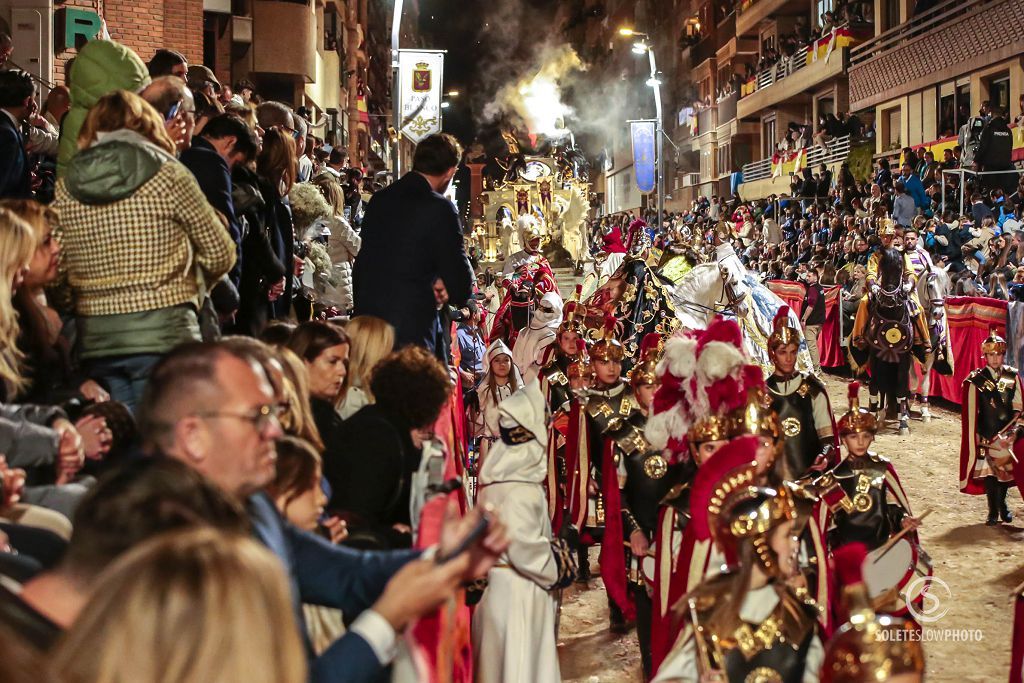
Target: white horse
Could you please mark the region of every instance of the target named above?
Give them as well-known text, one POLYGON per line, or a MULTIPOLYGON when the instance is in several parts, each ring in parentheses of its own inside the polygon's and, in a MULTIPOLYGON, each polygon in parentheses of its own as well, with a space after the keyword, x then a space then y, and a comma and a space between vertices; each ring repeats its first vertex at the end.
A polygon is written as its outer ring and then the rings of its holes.
POLYGON ((931 372, 941 349, 949 365, 948 372, 952 371, 952 351, 950 346, 949 325, 944 301, 951 291, 951 281, 946 270, 935 266, 929 266, 918 279, 917 286, 919 300, 925 312, 931 336, 931 352, 927 354, 923 365, 916 363, 912 366, 915 373, 920 369, 920 375, 915 381, 920 399, 921 418, 925 422, 930 422, 931 416, 929 402, 931 378, 931 372))
MULTIPOLYGON (((784 302, 743 265, 731 245, 724 244, 717 247, 714 261, 696 265, 673 286, 667 289, 684 328, 705 329, 716 314, 734 318, 743 332, 744 343, 748 356, 769 374, 773 366, 768 354, 767 341, 773 330, 774 317, 784 302)), ((801 343, 797 366, 801 371, 811 371, 813 366, 805 341, 801 343)), ((801 328, 800 320, 791 309, 789 315, 792 327, 801 328)))

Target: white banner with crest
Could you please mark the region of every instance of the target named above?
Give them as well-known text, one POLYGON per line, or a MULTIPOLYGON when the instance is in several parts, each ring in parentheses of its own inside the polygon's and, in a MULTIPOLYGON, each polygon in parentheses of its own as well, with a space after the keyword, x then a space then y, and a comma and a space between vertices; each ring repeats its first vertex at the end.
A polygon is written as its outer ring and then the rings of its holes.
POLYGON ((441 102, 442 98, 444 53, 439 51, 399 50, 401 132, 414 143, 418 143, 425 138, 441 131, 441 102))

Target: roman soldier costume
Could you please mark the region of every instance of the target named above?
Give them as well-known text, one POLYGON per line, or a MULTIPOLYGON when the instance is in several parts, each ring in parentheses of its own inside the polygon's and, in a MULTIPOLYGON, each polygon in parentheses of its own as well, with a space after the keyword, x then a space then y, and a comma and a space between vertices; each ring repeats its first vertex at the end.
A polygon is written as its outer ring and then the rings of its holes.
MULTIPOLYGON (((583 544, 601 542, 600 567, 613 611, 613 619, 619 625, 634 618, 635 607, 627 587, 625 557, 620 549, 623 536, 620 493, 617 470, 620 459, 646 448, 642 430, 642 413, 631 388, 621 379, 609 385, 597 385, 588 392, 585 401, 573 403, 570 413, 566 451, 567 491, 569 521, 581 531, 581 540, 583 544), (616 548, 604 538, 620 539, 616 548)), ((623 346, 616 337, 617 324, 614 318, 608 315, 590 352, 591 360, 622 362, 624 355, 623 346)))
POLYGON ((549 347, 552 352, 547 362, 541 369, 539 376, 541 390, 551 417, 548 429, 548 472, 546 482, 547 499, 553 528, 557 531, 561 528, 565 510, 567 477, 565 457, 565 449, 569 433, 570 415, 573 405, 585 391, 581 385, 589 384, 589 360, 584 339, 585 331, 583 312, 577 302, 569 302, 565 307, 563 320, 558 329, 555 343, 549 347), (568 354, 561 346, 562 335, 569 332, 575 333, 577 337, 575 354, 568 354), (581 389, 574 390, 574 384, 581 389))
MULTIPOLYGON (((784 436, 784 452, 788 478, 799 479, 805 477, 813 470, 821 471, 834 464, 838 454, 834 420, 824 383, 814 373, 794 371, 790 374, 783 375, 777 367, 775 371, 765 382, 772 396, 774 409, 778 415, 784 436)), ((788 306, 781 306, 773 322, 773 331, 768 340, 769 356, 774 360, 776 350, 787 345, 794 345, 799 348, 802 338, 800 331, 791 325, 788 306)))
POLYGON ((677 482, 662 499, 655 539, 655 572, 653 592, 654 611, 652 641, 652 659, 655 671, 678 635, 679 622, 672 618, 671 606, 705 577, 709 567, 715 567, 713 546, 708 538, 698 539, 688 532, 692 478, 699 471, 690 451, 707 442, 728 440, 742 434, 758 433, 758 423, 770 429, 771 419, 761 420, 771 403, 763 391, 763 373, 759 367, 748 363, 742 351, 741 333, 735 322, 716 318, 708 328, 668 339, 659 371, 661 385, 655 397, 645 433, 654 448, 663 448, 670 462, 682 464, 677 482), (751 388, 761 388, 760 398, 750 410, 751 388))
MULTIPOLYGON (((649 589, 653 583, 655 571, 655 531, 658 525, 659 503, 669 491, 685 469, 683 463, 670 464, 661 449, 652 447, 642 435, 648 416, 638 410, 627 418, 637 431, 629 437, 637 446, 630 451, 620 447, 617 460, 622 514, 622 539, 614 539, 607 530, 602 547, 602 559, 605 547, 612 553, 617 548, 624 548, 628 570, 628 584, 636 606, 637 630, 645 675, 651 676, 651 643, 652 603, 649 589), (631 536, 636 532, 642 533, 649 543, 648 555, 643 557, 634 556, 630 549, 631 536)), ((635 395, 640 387, 658 384, 656 369, 662 350, 662 340, 656 332, 644 337, 639 354, 639 362, 630 373, 630 385, 635 395)))
MULTIPOLYGON (((819 527, 826 531, 828 544, 833 551, 843 545, 856 542, 863 543, 870 552, 879 549, 895 534, 901 531, 903 520, 912 516, 909 502, 895 470, 889 460, 869 450, 859 457, 849 452, 846 458, 819 478, 815 483, 820 495, 815 514, 819 527)), ((877 429, 877 422, 874 414, 859 407, 859 382, 851 382, 849 389, 850 408, 840 419, 838 426, 840 437, 866 432, 874 435, 877 429)), ((879 611, 896 614, 905 612, 907 595, 895 591, 876 600, 875 608, 879 611)), ((920 554, 916 532, 910 532, 907 537, 920 554)), ((927 556, 921 553, 921 563, 928 564, 927 556)))
POLYGON ((769 541, 773 530, 784 523, 801 520, 798 504, 788 489, 759 486, 755 456, 757 440, 745 437, 720 448, 701 468, 693 489, 693 511, 704 510, 690 522, 698 535, 711 537, 724 556, 725 570, 692 590, 673 608, 686 624, 655 680, 696 680, 709 671, 721 671, 728 681, 804 681, 806 672, 818 670, 823 652, 818 632, 818 607, 790 587, 780 568, 780 561, 769 541), (749 557, 769 579, 765 586, 752 587, 738 562, 741 556, 749 557), (735 599, 738 591, 745 591, 742 603, 737 606, 735 599), (749 555, 740 551, 751 548, 749 555))
MULTIPOLYGON (((1016 368, 1004 365, 996 371, 987 365, 974 371, 965 379, 962 389, 962 433, 960 459, 960 492, 977 495, 984 492, 988 500, 988 524, 997 524, 1000 516, 1005 523, 1013 519, 1006 503, 1007 490, 1014 485, 1014 457, 1012 449, 1019 417, 1024 406, 1024 391, 1016 368)), ((993 330, 981 345, 982 354, 1006 352, 1006 341, 993 330)))

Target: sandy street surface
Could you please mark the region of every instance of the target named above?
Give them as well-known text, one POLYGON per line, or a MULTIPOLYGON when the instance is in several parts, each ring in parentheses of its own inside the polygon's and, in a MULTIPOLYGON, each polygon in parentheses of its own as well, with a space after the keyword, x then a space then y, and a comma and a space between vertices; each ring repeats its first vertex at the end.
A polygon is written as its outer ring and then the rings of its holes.
MULTIPOLYGON (((953 405, 931 409, 935 417, 928 424, 913 419, 909 436, 899 437, 891 427, 880 434, 873 449, 892 460, 910 499, 915 516, 930 508, 934 509, 921 528, 922 545, 934 560, 934 575, 948 584, 949 595, 937 584, 931 589, 941 602, 936 614, 949 609, 938 621, 925 626, 925 638, 949 638, 926 643, 928 682, 973 681, 991 683, 1008 679, 1012 618, 1009 591, 1024 579, 1024 558, 1020 551, 1024 533, 1024 502, 1015 488, 1007 496, 1016 520, 1010 524, 988 528, 984 523, 987 510, 985 496, 966 496, 957 491, 960 415, 953 405), (965 642, 943 632, 960 629, 981 630, 981 642, 965 642)), ((599 578, 585 588, 576 585, 565 592, 561 617, 559 644, 563 681, 587 683, 593 681, 632 683, 642 681, 635 631, 618 637, 608 631, 607 601, 599 578)), ((845 380, 832 376, 825 377, 836 415, 846 410, 845 380)), ((597 576, 596 551, 591 554, 593 572, 597 576)))

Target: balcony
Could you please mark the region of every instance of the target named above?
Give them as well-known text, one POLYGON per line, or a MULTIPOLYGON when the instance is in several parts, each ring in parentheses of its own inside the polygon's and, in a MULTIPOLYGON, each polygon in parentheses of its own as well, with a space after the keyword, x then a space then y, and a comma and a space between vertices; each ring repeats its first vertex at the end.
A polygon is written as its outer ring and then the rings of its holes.
POLYGON ((316 15, 312 4, 293 2, 280 2, 272 0, 254 0, 252 4, 253 36, 253 72, 265 74, 279 74, 294 77, 304 83, 312 83, 316 77, 317 63, 317 38, 316 15))
POLYGON ((714 40, 710 37, 705 37, 694 45, 688 48, 690 55, 690 67, 695 68, 704 62, 715 57, 717 47, 714 40))
POLYGON ((763 20, 779 16, 806 14, 807 10, 807 3, 801 0, 744 0, 737 9, 736 21, 736 36, 757 36, 760 23, 763 20))
POLYGON ((847 135, 830 140, 827 150, 818 145, 807 148, 798 152, 784 153, 784 158, 768 158, 746 164, 742 168, 742 182, 740 186, 740 195, 744 200, 764 198, 772 194, 788 195, 791 174, 798 173, 804 168, 816 168, 821 164, 826 164, 835 171, 838 164, 846 161, 850 153, 851 137, 847 135))
POLYGON ((1024 8, 1018 0, 949 0, 851 49, 849 70, 851 110, 860 110, 979 70, 991 64, 1018 57, 1020 53, 1020 36, 1024 31, 1024 8), (922 49, 929 55, 927 59, 921 59, 922 49))
POLYGON ((736 118, 738 97, 738 93, 734 92, 724 98, 718 100, 717 104, 718 108, 718 125, 721 126, 731 121, 736 118))
POLYGON ((747 118, 762 110, 786 101, 806 99, 810 90, 820 84, 844 74, 848 57, 848 50, 854 40, 847 29, 839 29, 831 35, 799 51, 793 56, 782 60, 774 66, 760 72, 752 79, 742 86, 736 114, 739 118, 747 118))

